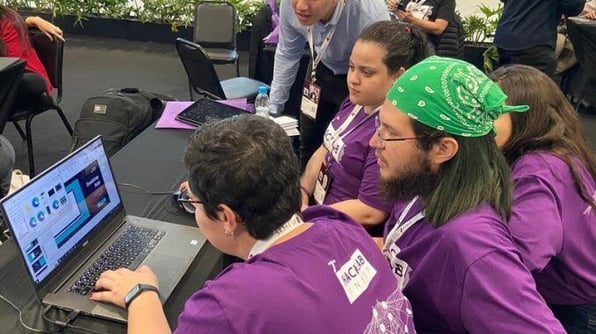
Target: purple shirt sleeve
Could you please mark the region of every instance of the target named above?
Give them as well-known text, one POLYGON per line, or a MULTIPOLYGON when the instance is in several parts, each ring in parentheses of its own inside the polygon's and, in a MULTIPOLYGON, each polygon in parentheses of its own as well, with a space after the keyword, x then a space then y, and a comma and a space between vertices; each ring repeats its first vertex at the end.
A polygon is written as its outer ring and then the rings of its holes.
POLYGON ((178 319, 178 325, 174 333, 178 334, 191 333, 230 333, 234 332, 228 319, 219 302, 210 292, 209 288, 206 287, 195 293, 186 303, 184 310, 180 315, 178 319))
POLYGON ((559 201, 547 182, 536 176, 527 174, 515 179, 514 197, 513 201, 512 214, 509 224, 514 240, 522 256, 523 261, 530 271, 540 271, 546 267, 552 257, 556 256, 563 245, 563 239, 564 233, 559 201))
POLYGON ((469 266, 465 274, 461 304, 461 310, 462 320, 467 332, 474 333, 566 333, 561 325, 555 318, 543 299, 536 290, 535 284, 527 270, 519 260, 516 255, 509 252, 496 250, 484 256, 469 266))

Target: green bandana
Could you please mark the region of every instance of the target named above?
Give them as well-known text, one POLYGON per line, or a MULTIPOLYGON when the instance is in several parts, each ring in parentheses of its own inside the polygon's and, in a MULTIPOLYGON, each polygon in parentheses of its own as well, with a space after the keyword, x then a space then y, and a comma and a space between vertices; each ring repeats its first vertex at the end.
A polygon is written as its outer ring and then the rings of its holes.
POLYGON ((482 136, 494 129, 494 122, 501 113, 512 112, 523 112, 529 109, 528 105, 514 106, 508 106, 503 103, 507 97, 503 92, 500 87, 474 66, 461 60, 432 56, 413 66, 399 77, 387 94, 387 99, 402 112, 421 123, 449 134, 471 137, 477 137, 482 136))

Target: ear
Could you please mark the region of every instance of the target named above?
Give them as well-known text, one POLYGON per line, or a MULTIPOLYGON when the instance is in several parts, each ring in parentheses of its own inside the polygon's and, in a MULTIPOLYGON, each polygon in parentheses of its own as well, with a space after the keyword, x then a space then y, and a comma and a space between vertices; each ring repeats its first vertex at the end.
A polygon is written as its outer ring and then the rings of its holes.
POLYGON ((392 75, 392 79, 395 81, 407 70, 403 67, 401 67, 392 75))
POLYGON ((232 210, 228 205, 224 204, 220 204, 217 208, 217 217, 219 222, 223 223, 225 230, 235 232, 241 223, 238 216, 235 211, 232 210))
POLYGON ((456 139, 452 137, 442 137, 438 142, 434 144, 432 149, 430 153, 431 164, 434 166, 438 166, 447 161, 453 158, 457 153, 459 149, 458 143, 456 139))

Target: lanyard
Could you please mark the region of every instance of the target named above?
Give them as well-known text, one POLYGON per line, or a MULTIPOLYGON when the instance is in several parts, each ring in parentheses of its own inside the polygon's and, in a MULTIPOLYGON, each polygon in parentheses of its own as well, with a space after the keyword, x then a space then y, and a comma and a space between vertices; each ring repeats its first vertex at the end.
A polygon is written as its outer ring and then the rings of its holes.
POLYGON ((294 214, 289 220, 280 227, 274 231, 272 236, 265 240, 257 240, 256 242, 250 250, 248 258, 255 256, 263 252, 278 240, 284 236, 297 228, 304 223, 302 219, 298 214, 294 214))
POLYGON ((336 131, 331 124, 330 128, 335 130, 329 134, 329 142, 332 143, 336 141, 339 138, 343 139, 344 138, 361 125, 366 122, 369 118, 373 116, 379 111, 381 107, 377 108, 364 119, 355 126, 350 129, 342 135, 340 135, 353 121, 359 112, 364 106, 356 105, 353 110, 350 114, 344 121, 336 131))
MULTIPOLYGON (((334 25, 327 34, 320 48, 318 53, 315 58, 313 37, 312 30, 312 26, 308 26, 307 28, 309 45, 311 53, 311 57, 313 64, 311 70, 311 81, 314 83, 316 80, 316 69, 318 65, 321 60, 322 56, 328 47, 336 29, 337 25, 334 25)), ((341 16, 347 0, 344 0, 338 3, 339 9, 339 16, 341 16)))
POLYGON ((417 195, 413 200, 409 202, 402 212, 395 225, 389 233, 386 238, 384 245, 385 250, 389 249, 409 228, 424 218, 424 213, 420 212, 418 213, 407 221, 403 222, 406 216, 409 212, 418 199, 417 195))

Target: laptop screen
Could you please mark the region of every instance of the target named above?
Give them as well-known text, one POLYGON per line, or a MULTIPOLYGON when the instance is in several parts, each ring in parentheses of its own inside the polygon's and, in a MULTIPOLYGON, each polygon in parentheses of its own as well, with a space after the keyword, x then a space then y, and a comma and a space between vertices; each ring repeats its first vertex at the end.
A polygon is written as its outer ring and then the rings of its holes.
POLYGON ((41 282, 69 255, 82 243, 90 232, 122 205, 105 151, 100 137, 97 137, 44 172, 16 192, 3 199, 1 204, 19 249, 26 263, 28 271, 36 284, 41 282))

